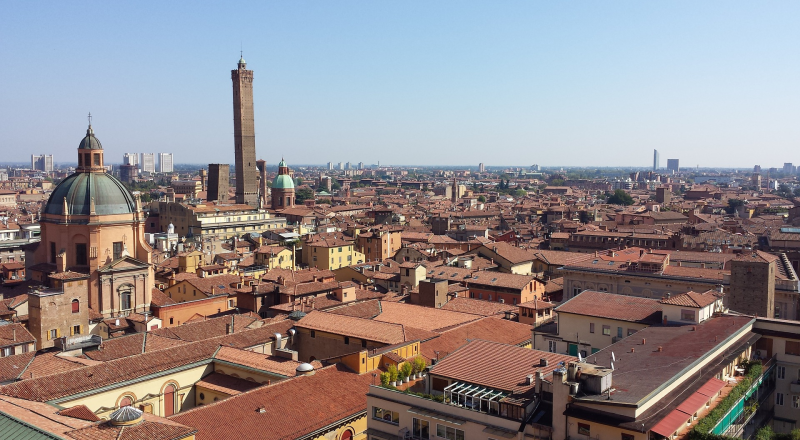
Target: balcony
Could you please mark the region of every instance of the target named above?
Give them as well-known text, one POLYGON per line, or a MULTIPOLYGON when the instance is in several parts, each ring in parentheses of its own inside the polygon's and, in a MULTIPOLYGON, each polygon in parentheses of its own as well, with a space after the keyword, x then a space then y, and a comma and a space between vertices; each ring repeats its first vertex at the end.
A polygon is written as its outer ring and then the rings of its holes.
POLYGON ((99 346, 102 342, 102 337, 98 335, 78 335, 78 336, 62 337, 54 340, 55 347, 63 351, 67 351, 99 346))

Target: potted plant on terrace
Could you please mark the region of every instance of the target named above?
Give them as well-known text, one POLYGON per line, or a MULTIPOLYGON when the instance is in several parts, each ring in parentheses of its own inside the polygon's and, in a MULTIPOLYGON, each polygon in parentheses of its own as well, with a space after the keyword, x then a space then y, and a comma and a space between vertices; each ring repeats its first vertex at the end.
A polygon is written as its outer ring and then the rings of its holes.
POLYGON ((408 382, 410 378, 413 368, 410 362, 405 362, 401 367, 400 372, 404 382, 408 382))
POLYGON ((391 386, 396 386, 399 384, 397 383, 398 377, 398 371, 395 365, 389 365, 387 369, 387 372, 389 376, 389 382, 393 385, 391 386))
POLYGON ((424 370, 427 366, 425 359, 420 356, 417 357, 413 359, 413 369, 415 374, 415 378, 418 377, 422 378, 424 370))

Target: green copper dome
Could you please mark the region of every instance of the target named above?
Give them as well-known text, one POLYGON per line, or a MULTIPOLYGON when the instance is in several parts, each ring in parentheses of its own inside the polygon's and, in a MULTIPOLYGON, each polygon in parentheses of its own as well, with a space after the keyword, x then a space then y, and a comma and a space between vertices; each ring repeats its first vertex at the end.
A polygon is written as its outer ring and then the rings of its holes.
POLYGON ((102 150, 103 148, 100 142, 94 135, 93 129, 89 124, 86 135, 82 140, 78 148, 83 149, 102 150))
POLYGON ((52 193, 44 209, 44 214, 64 215, 64 199, 66 199, 69 210, 69 215, 90 215, 91 201, 94 197, 95 213, 101 215, 134 213, 136 209, 136 204, 132 194, 127 190, 119 180, 106 173, 74 173, 61 182, 52 193))
POLYGON ((288 175, 277 175, 273 182, 272 188, 281 189, 294 189, 294 184, 292 178, 288 175))

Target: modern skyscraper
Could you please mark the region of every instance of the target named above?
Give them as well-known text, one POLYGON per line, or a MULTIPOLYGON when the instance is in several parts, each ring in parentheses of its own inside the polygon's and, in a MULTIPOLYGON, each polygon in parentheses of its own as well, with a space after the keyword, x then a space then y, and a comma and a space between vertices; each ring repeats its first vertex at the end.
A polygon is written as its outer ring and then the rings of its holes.
POLYGON ((676 173, 680 172, 679 171, 679 159, 668 159, 667 162, 667 167, 668 171, 676 173))
POLYGON ((229 164, 209 164, 208 175, 207 195, 206 198, 209 201, 216 201, 220 203, 224 203, 228 202, 229 176, 230 170, 229 164))
POLYGON ((334 168, 333 164, 332 162, 328 162, 328 170, 333 170, 334 168))
POLYGON ((653 171, 654 171, 658 170, 659 166, 659 152, 655 149, 654 148, 653 165, 653 171))
POLYGON ((137 166, 139 163, 139 155, 136 153, 124 153, 123 156, 123 164, 126 165, 132 165, 137 166))
POLYGON ((485 171, 485 167, 484 163, 480 163, 478 168, 479 173, 484 173, 485 171))
POLYGON ((172 153, 158 153, 159 161, 159 173, 173 173, 173 157, 172 153))
POLYGON ((141 153, 141 159, 140 163, 142 172, 153 173, 155 172, 155 153, 141 153))
POLYGON ((47 172, 52 172, 54 168, 53 163, 53 155, 31 155, 31 169, 36 170, 47 172))
POLYGON ((238 63, 238 69, 231 71, 233 87, 234 133, 235 153, 236 191, 236 202, 240 204, 247 204, 253 207, 258 207, 258 199, 256 161, 254 123, 253 94, 253 70, 246 70, 246 62, 242 56, 238 63))

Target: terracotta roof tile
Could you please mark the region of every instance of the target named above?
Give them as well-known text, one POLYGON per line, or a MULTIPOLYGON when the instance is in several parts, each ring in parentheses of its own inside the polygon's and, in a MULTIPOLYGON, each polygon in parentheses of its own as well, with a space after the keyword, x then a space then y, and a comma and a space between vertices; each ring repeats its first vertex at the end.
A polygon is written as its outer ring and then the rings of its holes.
POLYGON ((316 371, 314 375, 297 377, 270 385, 261 387, 212 404, 192 409, 170 418, 175 421, 197 429, 196 440, 239 440, 252 437, 256 431, 261 440, 287 440, 296 439, 363 411, 366 407, 366 394, 373 379, 371 374, 356 375, 342 366, 334 365, 316 371), (258 408, 265 408, 261 413, 258 408))
POLYGON ((405 325, 411 327, 430 331, 445 328, 479 319, 479 315, 463 313, 459 312, 416 305, 394 302, 381 302, 382 312, 374 318, 377 321, 387 322, 405 325))
POLYGON ((661 306, 658 300, 587 290, 565 302, 555 309, 555 313, 569 313, 588 316, 592 316, 624 321, 648 323, 658 323, 661 319, 661 306))
POLYGON ((710 290, 703 293, 699 293, 691 291, 670 296, 669 298, 662 298, 659 302, 663 304, 697 308, 702 308, 710 305, 721 298, 723 296, 718 291, 710 290))
POLYGON ((439 361, 431 370, 431 374, 505 391, 522 394, 530 390, 533 385, 522 385, 527 375, 540 371, 547 377, 558 367, 559 362, 569 362, 577 359, 572 356, 547 352, 482 340, 473 340, 447 357, 439 361), (540 366, 540 359, 547 359, 548 366, 540 366))

